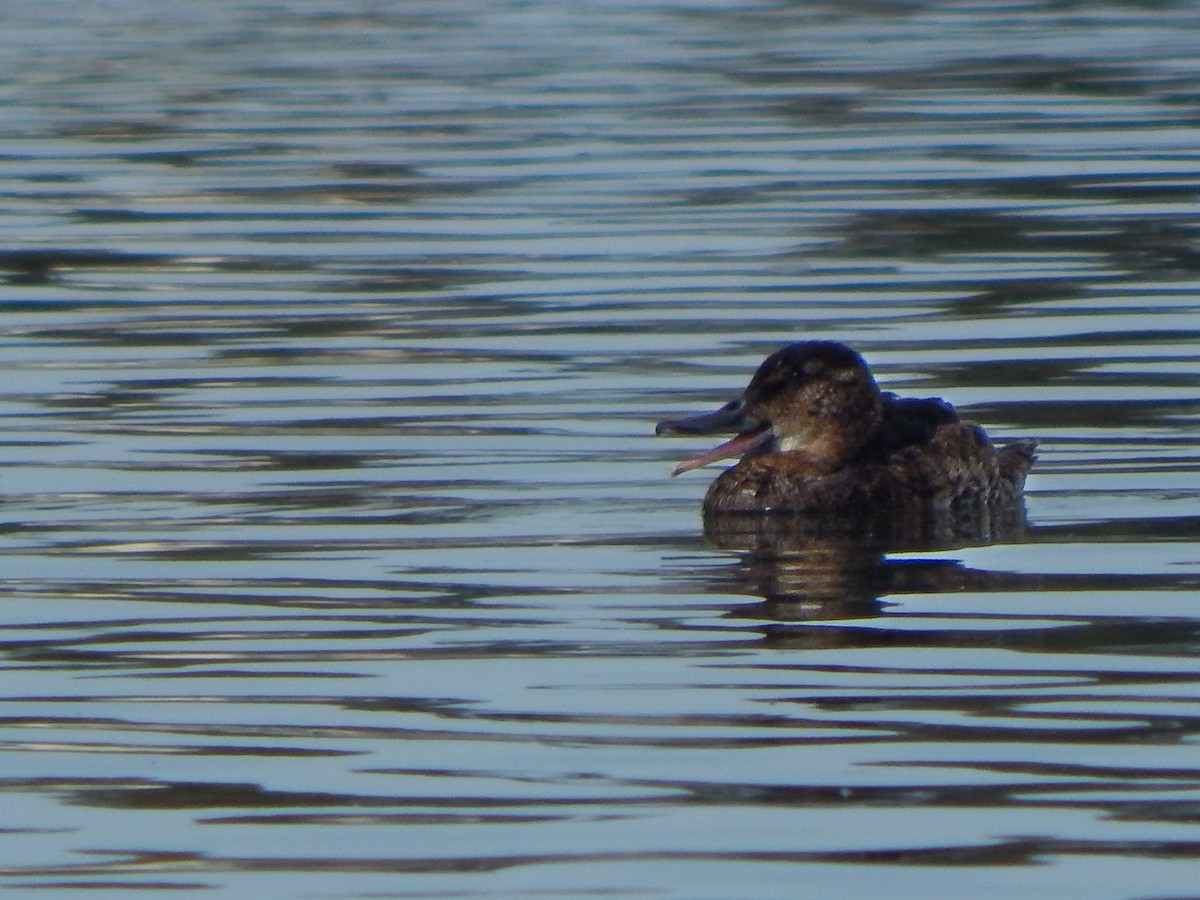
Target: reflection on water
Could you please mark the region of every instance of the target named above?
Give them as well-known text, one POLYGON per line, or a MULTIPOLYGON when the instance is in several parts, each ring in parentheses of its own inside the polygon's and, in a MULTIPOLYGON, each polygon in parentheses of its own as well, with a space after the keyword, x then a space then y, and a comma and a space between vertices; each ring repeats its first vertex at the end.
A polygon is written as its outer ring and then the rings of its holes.
POLYGON ((812 896, 1188 896, 1194 893, 1197 828, 1197 487, 1197 25, 1188 6, 605 3, 247 4, 232 0, 161 8, 138 1, 86 9, 20 2, 3 9, 4 154, 0 156, 0 337, 4 344, 0 709, 0 883, 10 889, 203 889, 238 896, 568 895, 812 896), (654 421, 712 405, 775 347, 807 337, 844 340, 866 354, 887 390, 945 396, 997 438, 1039 437, 1025 532, 1006 544, 875 545, 814 535, 707 536, 698 508, 710 472, 668 478, 679 447, 653 439, 654 421))

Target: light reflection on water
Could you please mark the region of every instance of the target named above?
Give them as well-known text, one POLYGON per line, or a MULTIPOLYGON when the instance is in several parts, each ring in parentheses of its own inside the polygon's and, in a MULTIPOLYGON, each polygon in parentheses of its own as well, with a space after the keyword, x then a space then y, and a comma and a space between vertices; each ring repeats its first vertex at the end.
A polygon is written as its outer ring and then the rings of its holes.
POLYGON ((1196 546, 1196 29, 1188 8, 635 4, 381 4, 362 14, 315 2, 272 10, 227 0, 176 11, 134 2, 56 21, 50 5, 6 9, 0 327, 4 349, 0 705, 0 881, 8 888, 205 888, 237 896, 595 893, 681 896, 914 895, 1179 896, 1194 893, 1197 808, 1196 546), (709 472, 668 478, 682 445, 652 438, 653 422, 731 396, 770 349, 806 336, 846 339, 864 352, 888 389, 946 396, 1000 437, 1039 437, 1025 541, 998 547, 876 549, 815 542, 755 553, 706 543, 697 510, 709 472))

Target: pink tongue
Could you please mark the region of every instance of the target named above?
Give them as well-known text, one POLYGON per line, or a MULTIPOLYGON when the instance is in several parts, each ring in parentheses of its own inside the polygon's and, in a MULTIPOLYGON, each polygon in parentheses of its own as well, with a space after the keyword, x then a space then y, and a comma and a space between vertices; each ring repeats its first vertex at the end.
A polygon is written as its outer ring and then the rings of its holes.
POLYGON ((674 476, 725 458, 740 457, 768 439, 770 432, 770 425, 762 425, 757 428, 737 434, 729 440, 715 447, 706 453, 678 464, 672 472, 674 476))

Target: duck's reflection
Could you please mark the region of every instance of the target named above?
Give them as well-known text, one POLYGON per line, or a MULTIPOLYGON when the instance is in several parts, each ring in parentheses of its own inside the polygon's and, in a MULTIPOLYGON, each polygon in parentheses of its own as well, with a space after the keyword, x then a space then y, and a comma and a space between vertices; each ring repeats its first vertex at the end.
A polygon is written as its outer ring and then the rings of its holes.
POLYGON ((1004 522, 935 522, 922 529, 889 528, 885 522, 866 526, 860 519, 854 528, 792 517, 708 515, 703 523, 707 543, 722 550, 737 551, 738 556, 712 576, 711 588, 724 592, 736 592, 763 598, 761 603, 740 607, 729 615, 785 623, 868 618, 881 614, 883 596, 906 593, 939 593, 986 587, 990 577, 1008 580, 1012 575, 967 569, 959 561, 937 557, 893 559, 888 553, 923 551, 936 552, 997 543, 1013 543, 1025 540, 1027 529, 1023 510, 1016 510, 1004 522))

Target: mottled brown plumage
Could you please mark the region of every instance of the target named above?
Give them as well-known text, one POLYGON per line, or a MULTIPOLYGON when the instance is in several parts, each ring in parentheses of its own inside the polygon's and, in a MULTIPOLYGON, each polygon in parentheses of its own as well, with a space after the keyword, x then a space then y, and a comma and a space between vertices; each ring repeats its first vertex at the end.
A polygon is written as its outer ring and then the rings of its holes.
POLYGON ((737 436, 709 453, 680 464, 677 473, 732 455, 742 459, 712 482, 703 505, 706 515, 788 513, 839 528, 878 524, 888 531, 929 532, 949 523, 989 535, 1023 518, 1022 484, 1034 458, 1035 441, 1021 441, 996 449, 979 426, 961 420, 950 405, 938 399, 901 398, 880 391, 860 355, 840 343, 820 341, 790 345, 765 359, 741 397, 709 415, 659 423, 658 434, 695 434, 736 431, 737 436))

